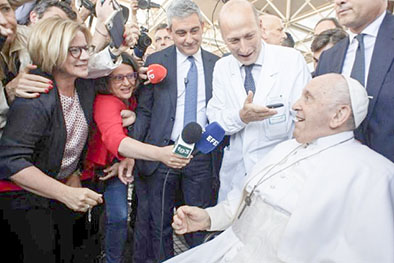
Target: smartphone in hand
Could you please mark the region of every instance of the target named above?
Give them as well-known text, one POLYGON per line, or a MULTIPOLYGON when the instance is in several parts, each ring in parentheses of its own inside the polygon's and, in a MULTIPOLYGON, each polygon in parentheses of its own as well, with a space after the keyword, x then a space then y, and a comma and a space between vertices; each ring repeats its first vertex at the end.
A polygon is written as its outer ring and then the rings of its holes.
POLYGON ((113 13, 105 23, 105 25, 110 35, 112 42, 112 43, 115 48, 119 48, 122 44, 124 39, 123 37, 124 33, 124 19, 123 14, 121 8, 113 13))
POLYGON ((267 108, 272 109, 282 107, 285 105, 282 103, 273 103, 275 104, 270 104, 266 105, 267 108))

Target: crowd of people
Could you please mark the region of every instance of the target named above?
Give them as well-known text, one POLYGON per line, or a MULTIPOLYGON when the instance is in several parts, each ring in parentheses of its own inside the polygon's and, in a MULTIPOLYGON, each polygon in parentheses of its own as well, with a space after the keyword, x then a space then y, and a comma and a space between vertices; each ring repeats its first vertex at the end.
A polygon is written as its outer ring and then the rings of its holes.
POLYGON ((269 14, 259 14, 251 2, 244 0, 229 0, 222 6, 218 18, 221 35, 230 53, 220 57, 202 48, 204 21, 200 8, 193 0, 171 0, 166 11, 167 23, 159 24, 151 34, 154 43, 141 52, 136 50, 142 34, 136 20, 139 1, 131 0, 129 22, 124 24, 123 42, 116 46, 106 24, 113 14, 124 8, 114 0, 93 1, 94 7, 76 9, 74 1, 42 0, 36 1, 0 0, 0 225, 3 241, 2 255, 10 262, 97 262, 97 255, 83 259, 76 255, 77 243, 93 236, 85 234, 93 220, 102 220, 105 227, 100 261, 109 263, 124 262, 126 258, 135 263, 170 262, 394 262, 394 65, 394 16, 387 10, 388 0, 333 0, 337 18, 324 18, 315 25, 312 48, 315 72, 310 72, 303 56, 294 48, 294 40, 279 17, 269 14), (172 150, 190 123, 196 123, 203 128, 216 121, 227 135, 210 154, 196 151, 187 159, 172 150), (128 243, 129 216, 128 184, 134 184, 134 215, 132 244, 128 243), (190 249, 174 258, 173 232, 183 236, 190 249), (158 64, 166 69, 166 77, 160 81, 150 81, 148 67, 158 64), (96 17, 94 35, 86 25, 93 12, 96 17), (130 255, 123 255, 127 245, 132 247, 130 255), (213 240, 207 241, 212 232, 217 235, 213 240))

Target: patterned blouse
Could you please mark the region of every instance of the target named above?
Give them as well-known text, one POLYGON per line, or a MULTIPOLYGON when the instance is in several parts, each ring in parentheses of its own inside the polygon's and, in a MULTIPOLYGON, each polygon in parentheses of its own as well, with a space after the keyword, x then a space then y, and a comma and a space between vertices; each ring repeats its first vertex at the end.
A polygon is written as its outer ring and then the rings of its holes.
POLYGON ((67 131, 67 138, 60 171, 56 179, 64 179, 71 175, 75 170, 77 168, 82 151, 87 140, 88 134, 88 125, 86 120, 84 114, 83 110, 80 104, 78 95, 76 89, 73 97, 70 97, 60 94, 60 98, 67 131))

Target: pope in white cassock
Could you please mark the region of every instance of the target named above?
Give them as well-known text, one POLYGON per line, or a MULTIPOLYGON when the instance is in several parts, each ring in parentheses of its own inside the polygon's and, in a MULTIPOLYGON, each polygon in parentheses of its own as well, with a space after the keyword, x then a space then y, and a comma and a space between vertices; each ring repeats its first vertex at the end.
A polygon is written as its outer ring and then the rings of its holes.
POLYGON ((291 262, 394 263, 394 163, 355 140, 352 132, 366 117, 368 106, 368 97, 365 89, 357 81, 338 74, 327 74, 313 79, 304 89, 301 97, 292 107, 297 112, 294 139, 279 144, 254 167, 253 172, 246 178, 242 192, 236 188, 229 194, 227 199, 212 208, 202 209, 195 207, 181 206, 174 217, 173 227, 178 234, 200 230, 217 231, 225 231, 214 239, 190 250, 168 261, 185 263, 192 262, 243 262, 247 263, 260 262, 291 262))

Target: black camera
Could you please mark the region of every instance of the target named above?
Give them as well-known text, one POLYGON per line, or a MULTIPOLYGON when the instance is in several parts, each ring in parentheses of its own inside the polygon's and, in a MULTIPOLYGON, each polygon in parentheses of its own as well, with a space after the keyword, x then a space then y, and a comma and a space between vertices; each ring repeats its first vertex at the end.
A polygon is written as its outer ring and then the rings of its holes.
POLYGON ((134 48, 134 53, 137 57, 142 58, 145 53, 147 48, 152 44, 152 40, 147 33, 148 33, 148 29, 141 27, 140 36, 135 47, 134 48))
POLYGON ((95 10, 95 4, 94 4, 89 0, 81 0, 81 5, 84 7, 92 14, 96 17, 97 16, 95 10))
POLYGON ((149 0, 138 0, 138 8, 142 10, 153 8, 160 8, 160 5, 156 3, 152 2, 149 0))
MULTIPOLYGON (((86 9, 90 11, 90 12, 93 16, 97 17, 96 10, 95 12, 96 4, 94 4, 89 0, 81 0, 81 6, 85 7, 86 9)), ((112 2, 115 7, 119 5, 122 9, 123 17, 124 17, 124 21, 127 22, 129 15, 129 10, 127 7, 117 3, 115 0, 114 2, 112 2)), ((103 5, 106 0, 100 0, 100 4, 103 5)), ((62 0, 66 2, 69 1, 71 2, 71 0, 62 0)))

